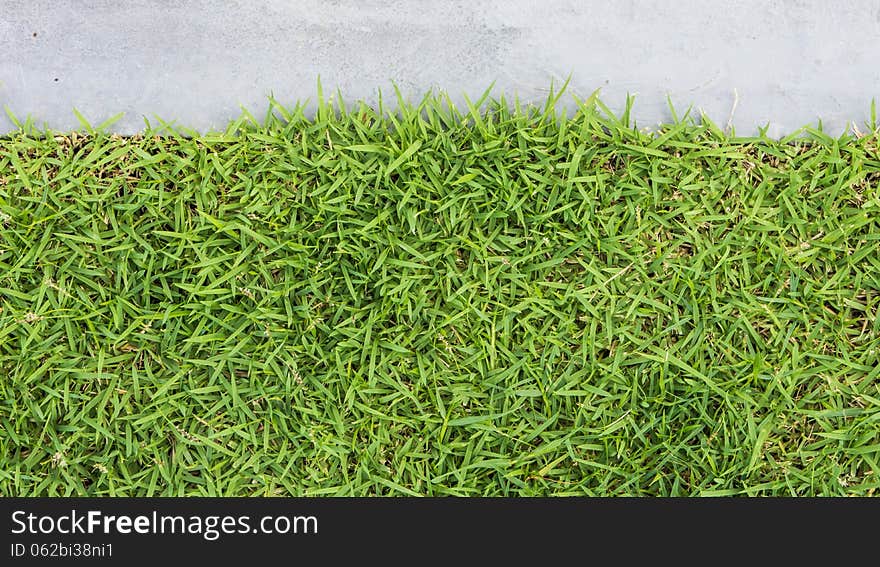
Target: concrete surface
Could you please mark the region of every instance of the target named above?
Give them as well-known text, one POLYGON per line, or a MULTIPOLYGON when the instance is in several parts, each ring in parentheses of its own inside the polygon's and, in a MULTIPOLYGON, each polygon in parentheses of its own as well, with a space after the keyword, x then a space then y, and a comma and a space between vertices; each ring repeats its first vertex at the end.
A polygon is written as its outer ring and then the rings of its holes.
MULTIPOLYGON (((244 106, 253 111, 265 111, 268 92, 285 102, 314 97, 319 73, 326 91, 340 88, 345 98, 375 101, 377 86, 389 91, 393 79, 413 98, 432 86, 477 96, 494 79, 497 93, 517 93, 525 100, 542 100, 550 83, 572 74, 571 91, 584 96, 601 86, 603 101, 619 109, 627 92, 638 93, 634 115, 643 126, 667 119, 666 94, 681 109, 692 103, 724 126, 739 94, 733 121, 739 133, 754 132, 757 125, 771 123, 770 134, 780 135, 821 118, 829 129, 841 132, 851 119, 862 125, 868 118, 871 99, 880 96, 880 0, 480 0, 173 0, 0 0, 0 104, 59 130, 77 127, 73 106, 96 124, 120 111, 127 114, 113 129, 127 134, 143 128, 143 117, 159 116, 199 130, 222 128, 244 106)), ((0 117, 0 132, 9 130, 12 123, 0 117)))

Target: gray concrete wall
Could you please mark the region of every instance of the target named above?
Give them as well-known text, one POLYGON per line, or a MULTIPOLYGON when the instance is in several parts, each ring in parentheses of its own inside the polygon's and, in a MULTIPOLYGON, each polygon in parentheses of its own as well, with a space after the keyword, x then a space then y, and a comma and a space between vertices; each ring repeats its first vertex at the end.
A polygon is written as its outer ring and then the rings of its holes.
MULTIPOLYGON (((221 128, 245 106, 253 111, 265 110, 267 93, 286 103, 315 96, 316 77, 320 74, 326 91, 340 88, 345 98, 375 100, 378 86, 388 90, 393 79, 413 98, 432 87, 477 96, 494 79, 497 93, 514 94, 526 100, 542 100, 550 83, 572 75, 571 91, 584 97, 598 87, 609 106, 620 108, 627 92, 637 94, 635 116, 643 126, 667 119, 666 94, 682 109, 691 103, 724 125, 739 94, 733 121, 739 133, 754 132, 757 125, 771 123, 770 133, 777 136, 822 118, 829 129, 842 132, 849 121, 865 123, 872 98, 880 96, 880 0, 487 0, 225 0, 0 0, 0 102, 20 116, 30 115, 56 129, 76 128, 75 106, 95 124, 121 111, 126 116, 113 127, 124 134, 139 130, 154 114, 200 130, 221 128)), ((12 128, 3 116, 0 131, 12 128)))

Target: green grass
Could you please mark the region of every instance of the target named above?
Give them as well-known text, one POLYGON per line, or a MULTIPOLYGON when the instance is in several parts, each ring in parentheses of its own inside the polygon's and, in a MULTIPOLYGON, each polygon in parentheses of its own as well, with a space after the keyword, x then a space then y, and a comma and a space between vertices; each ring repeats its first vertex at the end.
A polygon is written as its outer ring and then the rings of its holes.
POLYGON ((470 110, 455 111, 441 95, 393 113, 321 100, 315 117, 273 103, 264 121, 246 114, 225 132, 188 137, 165 130, 125 139, 85 125, 86 133, 41 133, 28 128, 0 140, 0 489, 3 495, 872 495, 880 484, 880 188, 879 132, 832 137, 812 127, 782 139, 733 136, 704 119, 685 117, 648 134, 590 97, 568 118, 547 107, 523 107, 500 100, 475 101, 470 110))

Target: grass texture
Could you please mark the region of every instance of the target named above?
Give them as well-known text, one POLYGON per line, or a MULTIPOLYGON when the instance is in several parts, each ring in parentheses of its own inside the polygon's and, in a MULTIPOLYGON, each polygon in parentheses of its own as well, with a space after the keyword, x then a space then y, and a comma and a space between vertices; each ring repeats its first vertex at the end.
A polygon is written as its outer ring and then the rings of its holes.
POLYGON ((594 97, 580 101, 573 116, 556 110, 556 92, 542 108, 485 97, 456 109, 439 93, 392 111, 320 98, 314 115, 272 102, 264 120, 246 113, 226 131, 188 137, 165 128, 125 139, 84 124, 83 132, 38 132, 28 127, 0 141, 0 494, 15 495, 873 495, 880 484, 880 254, 880 160, 877 129, 834 137, 810 127, 785 138, 739 137, 690 114, 648 133, 630 124, 631 100, 617 117, 594 97))

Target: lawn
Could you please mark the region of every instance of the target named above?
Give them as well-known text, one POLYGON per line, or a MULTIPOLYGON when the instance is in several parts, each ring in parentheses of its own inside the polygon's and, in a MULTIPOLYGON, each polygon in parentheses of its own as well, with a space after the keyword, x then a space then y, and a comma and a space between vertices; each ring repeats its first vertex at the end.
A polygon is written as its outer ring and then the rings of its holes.
POLYGON ((190 136, 162 125, 135 137, 120 137, 85 124, 81 132, 41 132, 27 125, 0 140, 0 495, 873 495, 880 485, 880 187, 880 134, 875 123, 838 137, 808 127, 782 139, 738 136, 692 113, 649 131, 630 124, 629 109, 617 116, 593 96, 564 116, 553 93, 543 107, 490 98, 455 108, 439 93, 393 111, 319 98, 316 113, 271 103, 265 118, 244 113, 226 132, 190 136))

